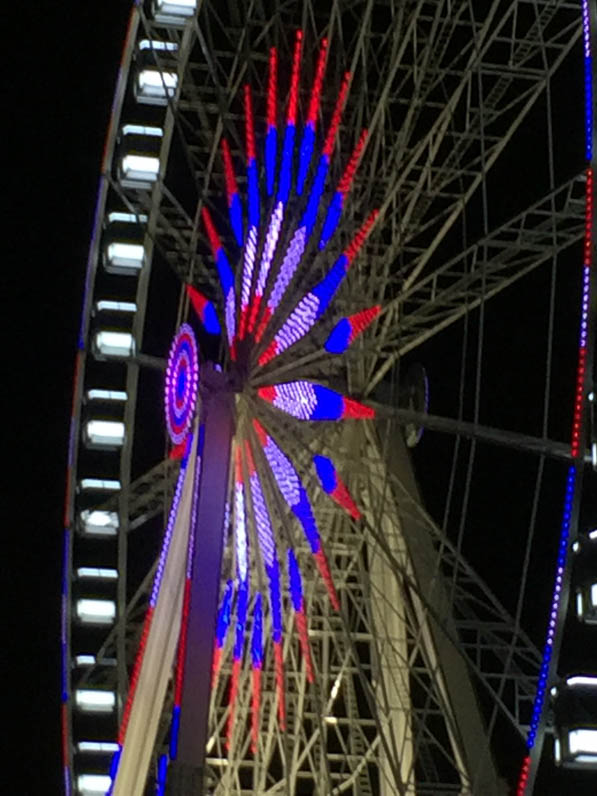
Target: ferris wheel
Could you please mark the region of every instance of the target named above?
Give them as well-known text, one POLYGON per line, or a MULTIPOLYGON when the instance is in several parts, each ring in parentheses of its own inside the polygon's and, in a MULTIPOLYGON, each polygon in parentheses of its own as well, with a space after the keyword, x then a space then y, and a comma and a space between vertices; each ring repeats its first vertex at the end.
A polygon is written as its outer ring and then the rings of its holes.
MULTIPOLYGON (((65 517, 63 604, 63 762, 66 794, 457 794, 531 793, 540 767, 581 760, 565 737, 556 754, 544 740, 558 731, 549 708, 549 689, 560 687, 558 662, 573 573, 569 549, 582 526, 581 481, 590 464, 592 381, 593 122, 591 42, 597 22, 590 3, 494 1, 479 9, 466 2, 277 2, 217 4, 207 0, 150 0, 132 8, 107 138, 87 274, 76 364, 65 517), (576 386, 567 381, 574 415, 571 445, 553 436, 557 381, 571 370, 557 358, 559 263, 564 257, 580 275, 575 296, 581 343, 561 349, 568 363, 578 360, 576 386), (576 58, 586 92, 586 147, 576 156, 558 115, 568 90, 559 73, 576 58), (549 586, 536 585, 537 528, 546 491, 561 490, 560 516, 544 520, 558 549, 549 562, 549 586), (506 324, 541 353, 542 364, 526 363, 517 338, 507 350, 506 324), (513 571, 492 575, 509 555, 513 571), (525 384, 510 400, 521 365, 525 384), (498 374, 498 401, 486 398, 498 374), (528 325, 513 317, 523 301, 528 325)), ((584 584, 578 616, 586 615, 594 592, 584 584)))

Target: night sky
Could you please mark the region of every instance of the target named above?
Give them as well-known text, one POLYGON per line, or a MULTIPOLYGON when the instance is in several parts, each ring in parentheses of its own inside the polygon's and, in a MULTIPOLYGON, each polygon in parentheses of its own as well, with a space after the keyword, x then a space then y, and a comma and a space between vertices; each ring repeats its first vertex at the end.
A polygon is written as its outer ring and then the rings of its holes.
MULTIPOLYGON (((4 247, 5 349, 15 360, 4 372, 9 394, 6 454, 9 481, 5 480, 4 526, 8 549, 1 561, 8 608, 3 657, 11 673, 3 682, 9 695, 6 727, 16 722, 3 774, 6 796, 42 796, 61 793, 59 706, 59 631, 62 519, 73 367, 83 285, 103 145, 130 5, 126 0, 96 4, 66 0, 59 4, 35 3, 39 13, 24 12, 9 35, 20 44, 2 124, 9 140, 4 149, 7 171, 4 247)), ((556 352, 558 381, 554 388, 554 400, 564 402, 554 434, 566 441, 572 399, 578 288, 579 251, 567 258, 572 274, 562 276, 558 311, 563 329, 556 352)), ((501 354, 504 345, 516 350, 522 329, 502 319, 522 316, 534 291, 544 286, 540 276, 514 298, 504 298, 492 308, 487 343, 491 355, 501 354)), ((523 357, 512 368, 509 384, 488 382, 487 401, 501 390, 508 396, 503 405, 515 407, 517 391, 524 390, 527 365, 523 357)), ((585 777, 542 789, 547 796, 596 793, 597 787, 585 777)), ((490 512, 492 497, 484 484, 476 495, 478 517, 485 511, 495 526, 510 521, 490 512)), ((545 497, 544 513, 558 513, 563 486, 554 475, 554 494, 545 497)), ((440 365, 429 368, 432 392, 454 378, 440 365)), ((577 114, 579 94, 572 90, 562 114, 577 114)), ((496 552, 508 586, 508 555, 496 543, 496 552)), ((514 426, 525 419, 515 409, 502 420, 514 426)), ((550 566, 550 544, 546 542, 544 556, 538 558, 537 567, 550 566)), ((570 134, 570 163, 583 164, 571 151, 580 136, 570 134)), ((458 345, 457 331, 446 337, 445 350, 458 345)), ((594 499, 584 510, 587 522, 597 510, 594 499)), ((497 458, 489 464, 507 471, 506 459, 497 458)), ((525 157, 522 153, 506 167, 519 168, 525 157)), ((562 177, 570 173, 570 167, 562 164, 562 177)), ((422 352, 436 356, 441 347, 422 352)))

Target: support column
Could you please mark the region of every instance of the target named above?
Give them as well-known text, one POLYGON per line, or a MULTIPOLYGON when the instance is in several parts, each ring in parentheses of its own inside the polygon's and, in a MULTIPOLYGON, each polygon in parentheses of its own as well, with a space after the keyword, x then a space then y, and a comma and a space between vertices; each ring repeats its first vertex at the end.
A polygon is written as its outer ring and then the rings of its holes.
POLYGON ((169 767, 167 793, 171 796, 202 796, 204 785, 204 773, 211 689, 211 670, 220 582, 223 546, 225 507, 228 494, 230 457, 233 432, 234 395, 224 385, 225 376, 215 371, 202 374, 205 389, 202 396, 202 445, 200 486, 194 507, 195 540, 193 556, 193 569, 188 620, 177 757, 169 767))

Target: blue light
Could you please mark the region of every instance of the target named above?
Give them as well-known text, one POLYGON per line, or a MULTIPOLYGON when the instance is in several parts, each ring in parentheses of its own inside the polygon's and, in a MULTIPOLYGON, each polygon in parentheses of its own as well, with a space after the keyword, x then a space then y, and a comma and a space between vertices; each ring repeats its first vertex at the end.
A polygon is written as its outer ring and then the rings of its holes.
POLYGON ((253 665, 256 668, 261 666, 263 659, 263 627, 262 598, 260 592, 256 596, 254 608, 254 617, 251 649, 253 665))
POLYGON ((315 455, 313 458, 313 462, 319 479, 323 489, 328 495, 333 492, 337 485, 337 479, 335 467, 330 459, 321 455, 315 455))
POLYGON ((312 289, 311 293, 319 299, 319 305, 317 310, 316 317, 319 318, 323 314, 345 276, 349 262, 345 254, 342 253, 330 271, 322 281, 312 289))
POLYGON ((311 414, 311 420, 315 421, 338 420, 342 417, 344 409, 344 399, 342 395, 334 391, 319 385, 314 385, 315 394, 317 398, 317 402, 311 414))
POLYGON ((302 195, 304 185, 311 160, 314 146, 315 132, 313 123, 307 123, 304 128, 300 147, 298 172, 297 176, 296 195, 302 195))
POLYGON ((334 195, 327 212, 321 233, 319 244, 319 249, 322 250, 326 245, 334 233, 339 222, 343 207, 344 197, 342 193, 337 191, 334 195))
POLYGON ((293 549, 288 549, 288 556, 289 589, 294 610, 298 613, 301 609, 302 603, 302 581, 300 572, 293 549))
POLYGON ((282 159, 280 171, 280 178, 278 187, 277 200, 285 205, 288 200, 290 192, 292 176, 292 161, 294 148, 295 128, 291 123, 286 126, 282 152, 282 159))
POLYGON ((267 132, 265 144, 265 157, 266 179, 266 188, 268 196, 272 196, 274 188, 277 151, 277 129, 274 127, 270 127, 267 132))
POLYGON ((231 197, 231 202, 229 208, 229 213, 232 227, 237 244, 241 249, 243 245, 243 232, 242 211, 242 207, 239 195, 235 194, 231 197))
POLYGON ((231 579, 226 583, 226 588, 222 600, 217 620, 216 629, 216 635, 218 647, 222 647, 225 641, 231 618, 231 610, 233 591, 233 583, 231 579))
POLYGON ((325 350, 331 354, 342 354, 349 346, 352 329, 350 322, 346 317, 339 321, 331 332, 324 345, 325 350))
POLYGON ((275 643, 280 642, 282 637, 282 618, 281 603, 280 584, 279 567, 277 558, 273 567, 266 568, 269 579, 270 599, 270 604, 272 615, 272 638, 275 643))
POLYGON ((113 784, 115 779, 118 769, 120 759, 122 751, 122 748, 120 748, 113 754, 112 758, 109 773, 113 784))
POLYGON ((221 329, 214 305, 209 301, 205 306, 203 323, 206 330, 209 334, 216 335, 221 335, 221 329))
POLYGON ((310 546, 313 553, 317 553, 320 548, 320 539, 316 523, 306 491, 301 484, 299 488, 299 501, 291 507, 293 512, 301 524, 310 546))
POLYGON ((259 210, 260 201, 259 199, 258 176, 256 160, 252 159, 247 168, 248 190, 248 225, 254 227, 258 227, 260 215, 259 210))
POLYGON ((169 750, 170 759, 175 760, 177 759, 178 743, 180 720, 180 711, 181 709, 179 705, 175 705, 173 709, 172 723, 171 726, 169 750))
POLYGON ((164 754, 160 756, 158 763, 158 776, 156 786, 156 796, 165 796, 165 790, 167 779, 168 756, 164 754))
POLYGON ((586 143, 585 150, 585 157, 587 161, 591 161, 592 157, 592 115, 593 111, 592 106, 592 60, 591 56, 587 56, 584 63, 585 71, 585 139, 586 143))
POLYGON ((236 629, 234 649, 234 659, 239 661, 242 657, 244 645, 244 634, 248 610, 248 585, 247 581, 240 581, 238 592, 236 629))
POLYGON ((306 234, 305 238, 307 241, 310 236, 316 221, 320 201, 325 185, 329 163, 329 158, 325 155, 321 155, 315 178, 310 193, 306 208, 299 226, 306 226, 306 234))
POLYGON ((224 296, 225 298, 227 296, 229 291, 234 288, 234 276, 227 257, 223 249, 221 248, 217 253, 216 264, 224 296))

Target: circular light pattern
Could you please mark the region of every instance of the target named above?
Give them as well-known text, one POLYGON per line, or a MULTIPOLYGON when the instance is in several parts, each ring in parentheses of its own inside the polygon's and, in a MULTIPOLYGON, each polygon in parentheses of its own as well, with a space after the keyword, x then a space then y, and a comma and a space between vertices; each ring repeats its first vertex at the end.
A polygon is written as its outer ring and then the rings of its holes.
POLYGON ((165 381, 165 412, 167 429, 172 442, 176 445, 180 444, 185 438, 190 427, 196 407, 199 370, 197 344, 192 328, 187 324, 183 324, 178 331, 170 349, 165 381))

